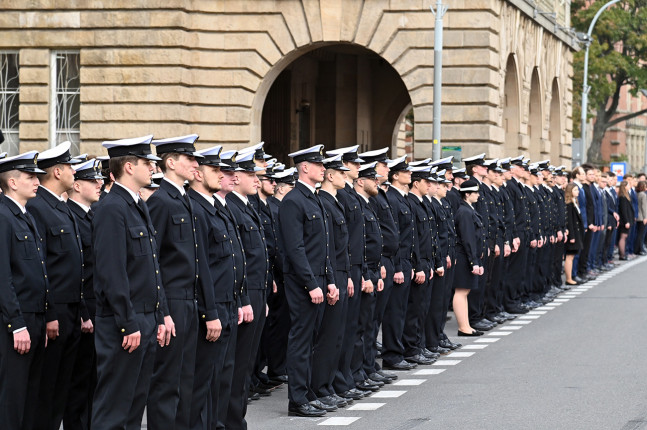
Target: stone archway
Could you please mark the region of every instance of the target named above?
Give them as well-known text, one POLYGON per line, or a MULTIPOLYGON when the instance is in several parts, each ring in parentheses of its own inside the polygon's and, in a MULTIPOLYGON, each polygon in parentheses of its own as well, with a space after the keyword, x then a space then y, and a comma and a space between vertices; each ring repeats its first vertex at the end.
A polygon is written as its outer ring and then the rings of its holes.
POLYGON ((549 130, 550 152, 550 159, 553 164, 560 164, 561 149, 562 141, 561 107, 561 96, 559 88, 559 83, 557 78, 553 79, 551 92, 550 115, 549 130))
POLYGON ((518 77, 517 66, 514 54, 510 54, 507 61, 504 84, 503 105, 503 127, 505 132, 504 153, 509 154, 516 154, 519 149, 519 136, 521 119, 519 106, 520 98, 519 82, 518 77))
POLYGON ((320 43, 314 48, 310 46, 292 55, 273 68, 273 73, 268 73, 261 86, 265 96, 258 90, 256 97, 255 115, 260 113, 259 139, 265 141, 269 152, 286 162, 289 152, 316 144, 324 144, 327 149, 358 144, 364 150, 392 145, 393 132, 404 108, 411 105, 411 99, 404 83, 397 71, 381 57, 369 49, 349 43, 320 43))
POLYGON ((542 92, 540 82, 538 70, 536 67, 532 74, 529 101, 528 130, 528 135, 530 139, 528 151, 530 159, 533 161, 539 161, 542 153, 544 152, 542 148, 542 123, 543 113, 541 97, 542 92))

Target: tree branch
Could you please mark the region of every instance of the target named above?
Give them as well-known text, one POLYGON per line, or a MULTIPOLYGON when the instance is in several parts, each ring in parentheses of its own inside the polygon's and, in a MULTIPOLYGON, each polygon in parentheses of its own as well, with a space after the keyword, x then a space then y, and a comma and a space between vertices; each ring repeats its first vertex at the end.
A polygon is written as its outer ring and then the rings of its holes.
POLYGON ((647 108, 642 110, 621 116, 614 119, 608 122, 607 123, 607 128, 611 127, 621 122, 626 121, 641 115, 646 114, 647 114, 647 108))

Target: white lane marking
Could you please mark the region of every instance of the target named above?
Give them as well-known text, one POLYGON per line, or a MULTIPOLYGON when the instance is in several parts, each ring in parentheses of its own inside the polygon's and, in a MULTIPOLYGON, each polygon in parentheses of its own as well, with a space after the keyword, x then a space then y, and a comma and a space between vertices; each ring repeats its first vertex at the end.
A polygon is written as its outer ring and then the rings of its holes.
POLYGON ((432 375, 436 375, 441 373, 445 371, 447 369, 422 369, 413 373, 413 375, 418 376, 432 375))
POLYGON ((398 380, 393 383, 394 386, 415 386, 420 385, 427 380, 425 379, 401 379, 403 380, 398 380))
POLYGON ((558 303, 562 302, 566 302, 570 299, 569 298, 565 298, 561 297, 562 298, 557 298, 552 302, 556 302, 558 303))
POLYGON ((540 311, 546 311, 554 309, 549 305, 551 304, 546 304, 546 305, 539 307, 535 309, 535 312, 540 311))
POLYGON ((532 320, 537 319, 541 317, 541 315, 522 315, 524 316, 520 316, 519 319, 524 320, 532 320))
POLYGON ((513 332, 508 331, 498 330, 493 332, 487 333, 487 336, 506 336, 512 333, 513 332))
POLYGON ((482 339, 478 339, 474 342, 479 343, 493 343, 501 339, 499 338, 480 338, 482 339))
POLYGON ((538 310, 528 311, 528 315, 542 315, 548 313, 545 311, 538 310))
POLYGON ((380 391, 373 393, 371 396, 372 400, 374 398, 396 398, 401 396, 407 392, 405 391, 380 391))
POLYGON ((511 323, 509 324, 513 325, 524 325, 529 324, 533 321, 522 321, 517 320, 509 322, 511 323))
POLYGON ((560 306, 564 303, 563 302, 560 302, 556 303, 550 303, 545 305, 545 306, 552 307, 560 306))
MULTIPOLYGON (((569 294, 567 295, 563 295, 559 297, 563 299, 568 299, 575 298, 576 296, 576 294, 569 294)), ((557 298, 556 300, 558 300, 557 298)))
POLYGON ((462 361, 460 360, 455 360, 443 359, 445 360, 440 360, 433 363, 433 366, 452 366, 456 365, 462 361))
POLYGON ((347 410, 358 411, 371 411, 376 410, 385 405, 387 403, 359 403, 354 405, 347 409, 347 410))
POLYGON ((333 417, 325 420, 317 424, 320 426, 324 425, 333 426, 347 426, 360 419, 362 417, 333 417))
POLYGON ((579 295, 583 293, 583 291, 573 291, 568 294, 572 295, 579 295))
MULTIPOLYGON (((464 349, 468 350, 473 349, 480 350, 485 348, 490 345, 484 344, 468 344, 470 345, 465 345, 461 348, 464 349)), ((520 328, 519 326, 518 328, 520 328)))
POLYGON ((522 328, 524 326, 519 325, 516 325, 512 326, 508 326, 507 325, 506 330, 518 330, 522 328))
POLYGON ((475 354, 475 352, 470 352, 456 351, 458 352, 453 352, 448 356, 451 358, 458 358, 469 357, 475 354))

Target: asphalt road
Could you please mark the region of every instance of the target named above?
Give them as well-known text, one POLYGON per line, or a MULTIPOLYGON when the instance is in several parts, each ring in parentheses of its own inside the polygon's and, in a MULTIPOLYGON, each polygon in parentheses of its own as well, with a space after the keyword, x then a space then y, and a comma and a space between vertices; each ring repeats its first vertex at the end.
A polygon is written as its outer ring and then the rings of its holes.
MULTIPOLYGON (((399 380, 372 396, 357 402, 350 407, 317 419, 287 417, 287 387, 276 389, 271 396, 252 403, 248 410, 249 429, 311 429, 315 426, 402 430, 417 429, 617 429, 625 430, 647 429, 647 258, 638 258, 604 274, 598 279, 562 295, 554 302, 493 330, 480 338, 452 338, 465 346, 430 366, 421 366, 410 372, 398 372, 399 380)), ((456 333, 456 326, 454 320, 448 322, 448 334, 456 333)))

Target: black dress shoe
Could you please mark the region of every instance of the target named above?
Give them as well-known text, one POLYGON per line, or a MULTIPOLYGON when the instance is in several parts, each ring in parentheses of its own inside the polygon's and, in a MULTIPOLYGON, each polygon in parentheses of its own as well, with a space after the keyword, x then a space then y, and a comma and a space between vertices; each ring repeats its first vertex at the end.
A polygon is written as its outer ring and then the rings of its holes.
POLYGON ((297 405, 293 404, 289 404, 288 409, 288 416, 314 417, 320 417, 326 414, 325 410, 318 409, 308 403, 297 405))
POLYGON ((287 375, 278 375, 270 377, 269 378, 269 382, 274 385, 276 386, 287 383, 288 379, 287 375))
POLYGON ((483 335, 484 333, 480 331, 475 330, 470 333, 466 333, 459 330, 458 331, 457 335, 459 336, 468 337, 474 337, 483 335))
POLYGON ((494 328, 494 326, 490 324, 486 324, 482 321, 478 321, 478 322, 470 324, 471 325, 473 329, 480 331, 488 331, 494 328))
POLYGON ((356 387, 350 390, 352 391, 362 396, 363 397, 367 397, 369 396, 374 392, 370 390, 364 390, 356 387))
POLYGON ((404 360, 394 364, 384 363, 383 362, 383 366, 385 369, 396 370, 401 370, 405 371, 414 369, 414 368, 418 366, 414 363, 410 363, 404 360))
POLYGON ((389 384, 393 381, 389 378, 382 377, 379 373, 375 372, 368 375, 370 380, 383 383, 384 384, 389 384))
POLYGON ((427 358, 431 359, 435 361, 436 360, 440 357, 440 354, 431 351, 426 348, 424 348, 421 352, 422 355, 427 358))
POLYGON ((429 359, 425 357, 421 354, 418 354, 413 356, 405 357, 405 361, 422 365, 428 365, 433 364, 434 360, 429 359))
POLYGON ((450 348, 446 348, 439 345, 439 346, 428 349, 426 350, 428 351, 435 354, 440 355, 446 355, 450 353, 451 351, 451 349, 450 348))
POLYGON ((364 396, 360 393, 355 390, 347 390, 347 391, 340 393, 340 398, 341 397, 347 400, 359 400, 363 398, 364 396))
POLYGON ((498 324, 502 324, 507 321, 507 320, 496 315, 491 315, 486 318, 487 321, 498 324))
POLYGON ((353 403, 353 399, 345 399, 341 397, 336 394, 332 394, 330 397, 336 402, 336 406, 339 408, 343 408, 353 403))
POLYGON ((255 386, 252 391, 260 396, 264 397, 268 397, 271 396, 271 390, 260 386, 255 386))
POLYGON ((396 374, 382 370, 378 370, 376 373, 383 377, 389 379, 393 381, 398 379, 398 377, 396 374))
POLYGON ((366 391, 370 391, 374 392, 379 391, 380 387, 376 385, 371 384, 366 380, 359 383, 356 383, 356 387, 360 390, 366 391))
POLYGON ((572 279, 579 284, 582 284, 586 282, 587 281, 583 278, 579 276, 576 276, 572 279))
POLYGON ((377 381, 370 378, 369 378, 364 381, 371 385, 375 385, 379 387, 380 388, 384 386, 385 384, 385 382, 381 381, 377 381))
POLYGON ((311 405, 316 408, 327 412, 333 412, 337 410, 337 406, 334 404, 330 404, 330 405, 323 402, 319 399, 310 402, 310 406, 311 405))
POLYGON ((440 346, 452 350, 456 350, 462 347, 462 344, 453 342, 448 339, 444 339, 440 342, 440 346))
POLYGON ((510 314, 504 311, 503 311, 498 314, 499 317, 504 319, 507 321, 513 320, 516 319, 516 316, 510 314))

